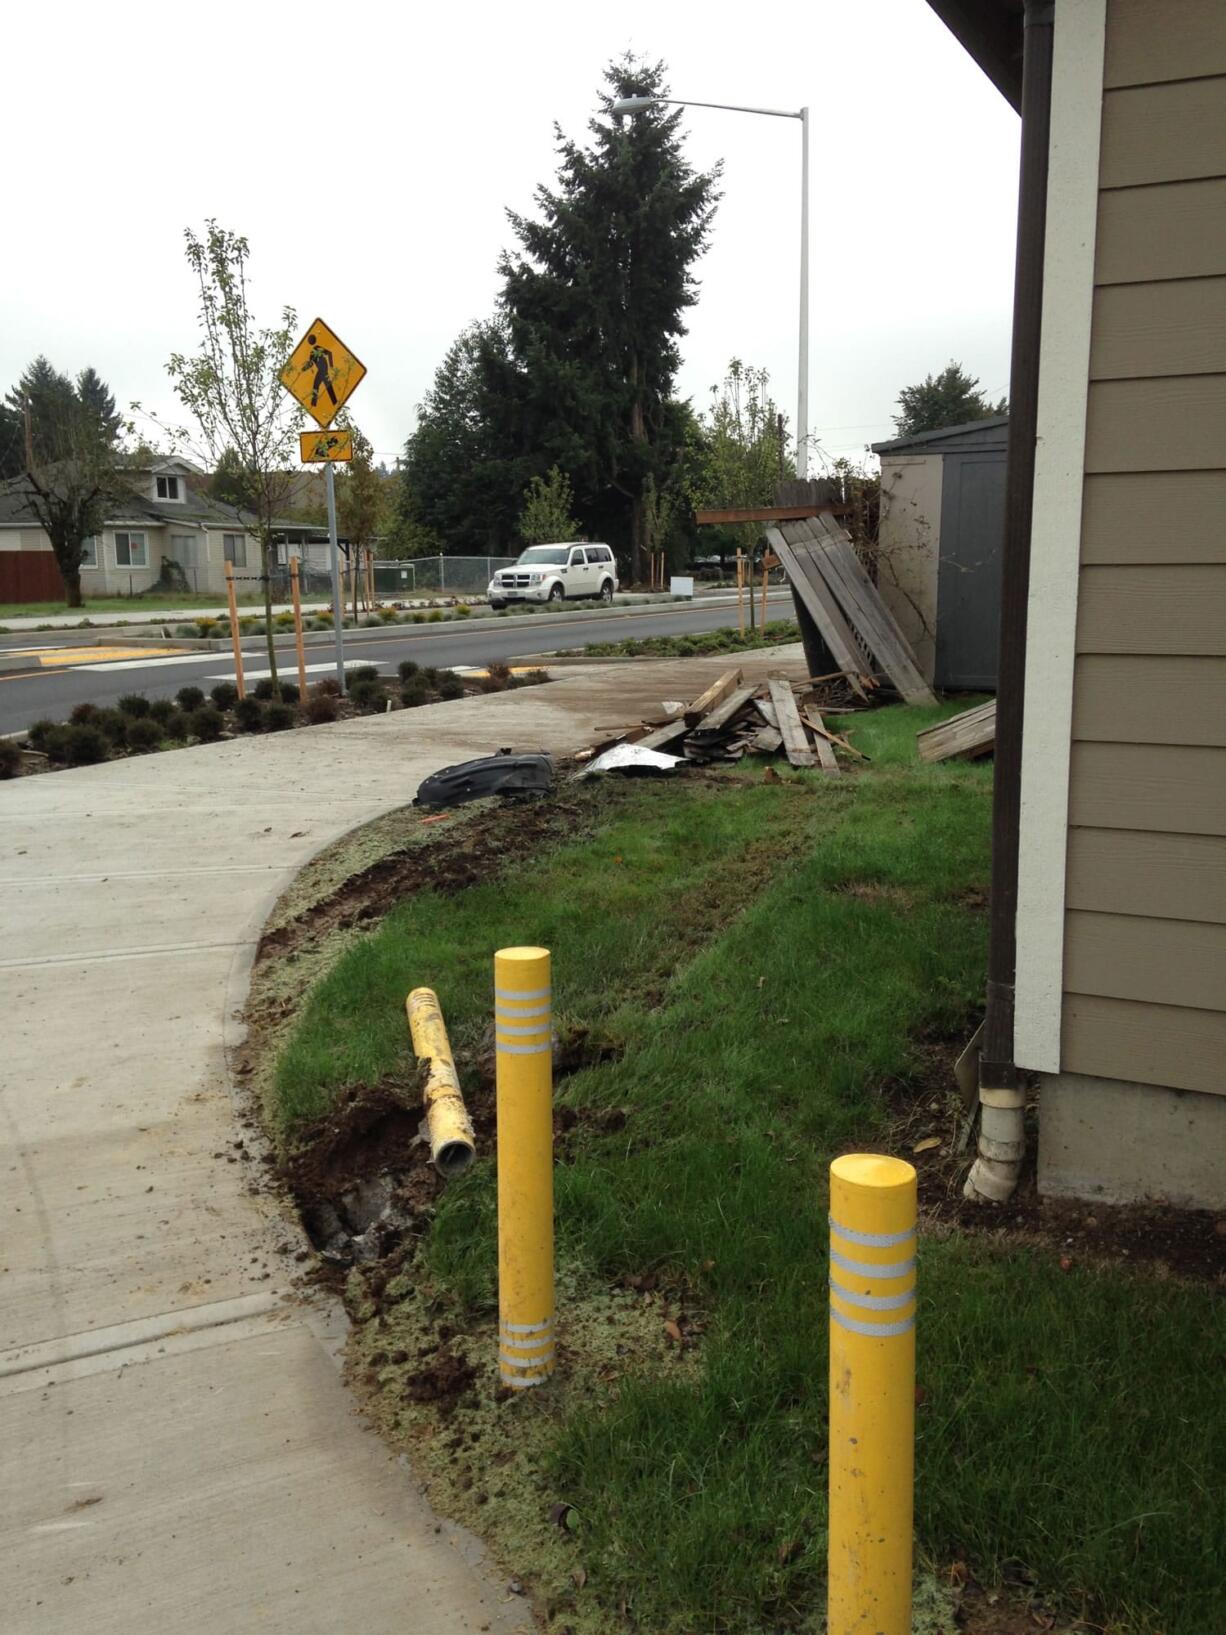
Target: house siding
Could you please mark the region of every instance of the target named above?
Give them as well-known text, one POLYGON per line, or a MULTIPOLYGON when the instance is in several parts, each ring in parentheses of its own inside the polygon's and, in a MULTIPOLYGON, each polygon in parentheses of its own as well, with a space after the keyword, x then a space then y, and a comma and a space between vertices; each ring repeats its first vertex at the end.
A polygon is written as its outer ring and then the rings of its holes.
POLYGON ((1067 1073, 1184 1090, 1226 1094, 1226 602, 1226 9, 1219 0, 1109 0, 1108 9, 1072 724, 1060 1067, 1067 1073))

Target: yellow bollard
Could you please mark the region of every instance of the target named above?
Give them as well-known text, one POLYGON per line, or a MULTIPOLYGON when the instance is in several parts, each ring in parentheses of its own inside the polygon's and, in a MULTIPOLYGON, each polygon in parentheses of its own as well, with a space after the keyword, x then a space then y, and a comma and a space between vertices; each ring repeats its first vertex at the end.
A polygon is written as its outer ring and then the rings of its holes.
POLYGON ((418 1059, 429 1061, 423 1096, 432 1161, 439 1173, 449 1178, 460 1174, 469 1167, 476 1153, 472 1125, 464 1103, 444 1022, 436 994, 431 988, 422 987, 410 991, 405 1004, 414 1051, 418 1059))
POLYGON ((916 1171, 905 1160, 855 1153, 835 1159, 830 1170, 830 1254, 828 1635, 910 1635, 912 1622, 913 1492, 914 1488, 916 1171))
POLYGON ((554 1255, 553 1232, 551 959, 548 950, 532 947, 502 949, 495 954, 495 1020, 497 1108, 499 1275, 499 1359, 502 1382, 515 1390, 543 1384, 554 1369, 554 1255))

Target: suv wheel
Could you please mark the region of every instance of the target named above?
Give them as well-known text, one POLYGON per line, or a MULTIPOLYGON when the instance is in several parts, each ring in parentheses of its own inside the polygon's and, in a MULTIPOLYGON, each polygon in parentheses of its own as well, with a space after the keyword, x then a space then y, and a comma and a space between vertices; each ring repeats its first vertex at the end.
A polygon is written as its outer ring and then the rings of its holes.
POLYGON ((561 582, 557 581, 552 584, 549 591, 548 601, 552 604, 561 602, 564 598, 565 593, 564 588, 561 582))
POLYGON ((490 598, 488 604, 492 611, 498 612, 504 609, 507 605, 504 601, 496 599, 490 598))
POLYGON ((606 606, 610 606, 613 602, 614 590, 612 582, 606 578, 602 583, 600 588, 599 597, 600 601, 606 606))

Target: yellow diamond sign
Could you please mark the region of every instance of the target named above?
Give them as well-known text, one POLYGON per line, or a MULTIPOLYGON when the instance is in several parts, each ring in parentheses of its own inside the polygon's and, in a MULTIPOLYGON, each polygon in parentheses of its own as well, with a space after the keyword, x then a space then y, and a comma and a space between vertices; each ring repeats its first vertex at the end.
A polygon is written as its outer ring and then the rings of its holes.
POLYGON ((300 458, 303 463, 313 463, 326 461, 343 462, 351 461, 353 457, 353 436, 349 429, 326 429, 320 431, 300 433, 300 458))
POLYGON ((281 383, 321 427, 326 428, 360 383, 367 369, 321 319, 316 319, 309 327, 280 373, 281 383))

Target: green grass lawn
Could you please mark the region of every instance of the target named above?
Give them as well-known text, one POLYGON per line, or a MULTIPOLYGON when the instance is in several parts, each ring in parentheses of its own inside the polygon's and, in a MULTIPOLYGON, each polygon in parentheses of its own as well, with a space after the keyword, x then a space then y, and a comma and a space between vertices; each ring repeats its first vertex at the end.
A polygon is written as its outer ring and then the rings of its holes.
MULTIPOLYGON (((453 897, 416 895, 346 954, 312 992, 278 1065, 269 1114, 288 1143, 348 1085, 405 1071, 404 991, 422 981, 437 986, 458 1052, 471 1054, 489 1017, 491 953, 503 943, 541 942, 553 949, 558 1020, 593 1028, 619 1054, 566 1080, 558 1098, 582 1114, 556 1172, 561 1330, 597 1291, 650 1278, 700 1336, 685 1366, 590 1363, 582 1393, 564 1381, 515 1409, 506 1454, 537 1517, 562 1497, 582 1520, 569 1558, 507 1498, 470 1510, 460 1489, 440 1490, 580 1629, 622 1629, 621 1602, 656 1635, 754 1635, 821 1628, 825 1550, 826 1170, 835 1153, 891 1141, 884 1087, 920 1077, 918 1038, 965 1028, 982 993, 986 927, 975 905, 988 873, 990 767, 915 764, 913 733, 950 709, 878 711, 854 723, 871 768, 837 781, 807 775, 764 786, 758 765, 714 782, 645 785, 611 805, 594 833, 453 897)), ((1226 1323, 1211 1291, 1136 1273, 1061 1265, 1049 1251, 955 1235, 924 1236, 920 1259, 917 1539, 924 1561, 967 1561, 981 1576, 1026 1576, 1113 1631, 1208 1635, 1226 1602, 1226 1427, 1218 1401, 1226 1323)), ((413 1324, 435 1311, 482 1336, 472 1350, 493 1382, 489 1326, 495 1298, 494 1173, 490 1155, 443 1195, 404 1296, 413 1324)), ((373 1368, 389 1408, 383 1419, 432 1469, 441 1468, 395 1367, 373 1368)), ((359 1357, 388 1342, 372 1322, 356 1338, 359 1357)))

